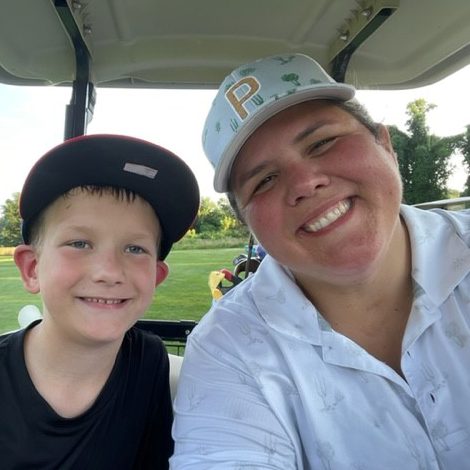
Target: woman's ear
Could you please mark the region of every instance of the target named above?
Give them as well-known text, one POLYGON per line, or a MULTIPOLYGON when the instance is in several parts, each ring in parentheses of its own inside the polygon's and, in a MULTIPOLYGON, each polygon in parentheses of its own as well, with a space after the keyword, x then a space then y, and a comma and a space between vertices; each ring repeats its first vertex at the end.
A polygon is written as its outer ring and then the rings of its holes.
POLYGON ((18 245, 14 251, 14 261, 20 273, 24 287, 28 293, 36 294, 40 292, 37 270, 38 257, 35 249, 30 245, 18 245))
POLYGON ((390 153, 395 156, 395 153, 392 146, 391 141, 390 135, 388 129, 385 125, 381 124, 379 124, 379 141, 382 146, 390 153))
POLYGON ((389 153, 392 158, 395 165, 398 169, 398 160, 397 155, 392 146, 390 134, 387 127, 383 124, 379 124, 380 131, 379 134, 379 139, 378 139, 381 146, 389 153))
POLYGON ((155 287, 156 287, 163 282, 166 278, 169 272, 169 267, 167 263, 165 261, 157 260, 157 269, 156 274, 155 287))

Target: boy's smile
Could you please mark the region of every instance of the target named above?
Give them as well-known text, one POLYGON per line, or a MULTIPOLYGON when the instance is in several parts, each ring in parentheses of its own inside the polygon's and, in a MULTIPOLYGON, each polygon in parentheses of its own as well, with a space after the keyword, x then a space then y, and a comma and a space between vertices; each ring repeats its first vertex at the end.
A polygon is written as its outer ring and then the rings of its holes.
POLYGON ((122 299, 111 299, 95 298, 85 297, 81 299, 85 302, 97 303, 105 305, 112 305, 121 304, 126 301, 122 299))
POLYGON ((147 202, 138 197, 130 202, 109 194, 91 194, 81 190, 73 190, 70 194, 57 200, 46 212, 43 235, 36 268, 38 289, 41 293, 44 304, 44 328, 52 327, 66 337, 95 342, 121 341, 122 336, 145 312, 153 298, 155 286, 166 277, 166 265, 157 259, 157 242, 160 230, 158 222, 153 210, 147 202))

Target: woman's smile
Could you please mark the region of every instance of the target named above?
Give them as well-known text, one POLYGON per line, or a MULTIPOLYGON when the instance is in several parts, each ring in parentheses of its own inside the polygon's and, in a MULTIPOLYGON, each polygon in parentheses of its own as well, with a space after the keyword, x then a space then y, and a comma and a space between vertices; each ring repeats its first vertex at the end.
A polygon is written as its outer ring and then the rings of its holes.
POLYGON ((341 217, 348 212, 351 207, 351 201, 349 198, 338 203, 332 208, 315 220, 311 221, 307 224, 303 226, 303 229, 308 232, 317 232, 322 229, 330 225, 341 217))

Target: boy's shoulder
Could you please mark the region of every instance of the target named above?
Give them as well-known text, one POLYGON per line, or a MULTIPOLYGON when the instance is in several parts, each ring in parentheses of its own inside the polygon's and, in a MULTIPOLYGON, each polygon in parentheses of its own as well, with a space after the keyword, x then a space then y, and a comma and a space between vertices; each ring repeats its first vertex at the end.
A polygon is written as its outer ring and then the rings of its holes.
POLYGON ((15 333, 17 332, 15 330, 14 332, 10 332, 0 333, 0 347, 8 342, 10 337, 15 333))
POLYGON ((133 326, 126 332, 125 337, 129 341, 136 341, 153 345, 153 347, 164 347, 163 342, 159 336, 151 332, 136 326, 133 326))
MULTIPOLYGON (((121 353, 129 357, 133 360, 140 360, 144 358, 148 359, 155 364, 167 361, 167 352, 164 344, 159 336, 134 326, 126 332, 121 347, 121 353)), ((7 356, 12 354, 12 347, 15 344, 20 345, 25 332, 28 328, 0 334, 0 360, 4 361, 7 356)), ((13 347, 16 351, 18 347, 13 347)))
POLYGON ((141 358, 138 360, 144 360, 150 363, 157 363, 167 360, 168 356, 164 343, 159 336, 135 326, 127 331, 124 337, 121 350, 124 354, 129 354, 134 358, 141 358))
POLYGON ((7 356, 6 355, 10 345, 19 337, 23 336, 23 331, 21 330, 15 330, 17 331, 8 332, 0 334, 0 359, 2 359, 7 356))
POLYGON ((153 397, 169 392, 169 357, 164 344, 160 337, 152 333, 144 331, 137 327, 132 327, 125 335, 117 358, 115 367, 112 376, 109 381, 110 389, 115 389, 117 383, 127 382, 126 387, 130 387, 135 390, 145 388, 145 392, 139 390, 142 400, 144 396, 153 397))

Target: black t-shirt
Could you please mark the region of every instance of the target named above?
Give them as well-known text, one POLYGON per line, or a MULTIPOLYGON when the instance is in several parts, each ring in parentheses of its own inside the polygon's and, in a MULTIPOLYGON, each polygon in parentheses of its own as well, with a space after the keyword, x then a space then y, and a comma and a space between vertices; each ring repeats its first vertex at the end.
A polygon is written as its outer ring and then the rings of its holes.
POLYGON ((172 411, 169 384, 169 361, 164 345, 158 337, 133 328, 127 332, 110 376, 92 407, 80 416, 70 419, 60 417, 37 392, 27 372, 22 349, 25 330, 0 337, 0 469, 5 470, 89 470, 167 469, 169 458, 174 450, 171 435, 172 411))

